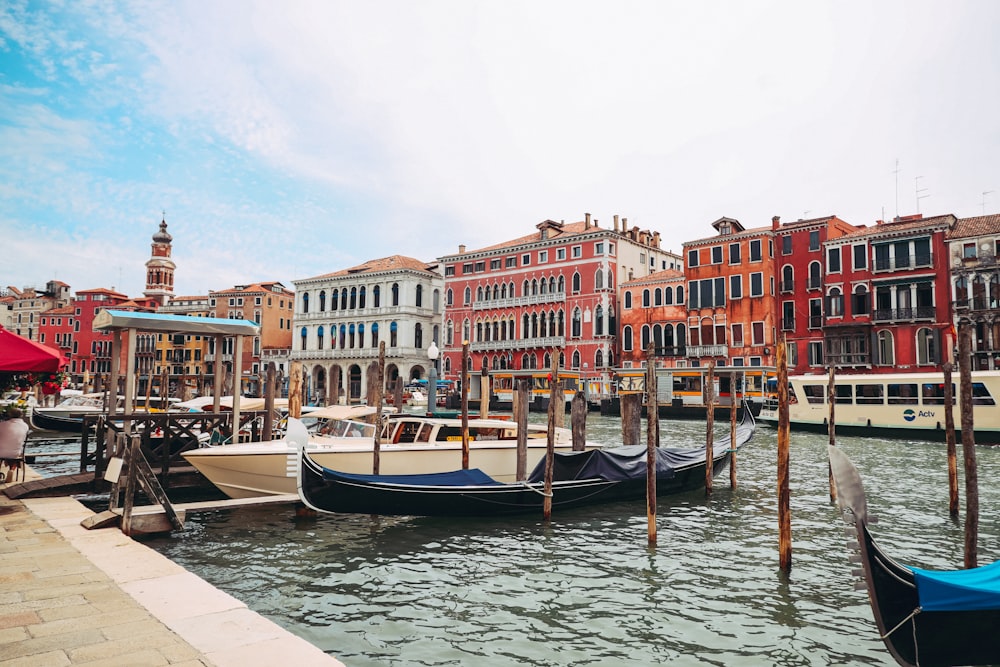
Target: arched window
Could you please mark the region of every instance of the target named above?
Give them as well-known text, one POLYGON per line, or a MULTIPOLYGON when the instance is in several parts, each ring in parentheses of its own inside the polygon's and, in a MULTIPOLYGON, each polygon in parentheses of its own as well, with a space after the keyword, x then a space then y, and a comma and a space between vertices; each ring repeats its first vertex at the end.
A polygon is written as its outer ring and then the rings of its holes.
POLYGON ((371 329, 371 333, 372 347, 376 349, 379 345, 379 330, 378 323, 372 323, 371 329))
POLYGON ((652 331, 653 337, 653 344, 657 351, 662 350, 663 344, 663 333, 662 328, 660 324, 654 324, 652 331))
POLYGON ((306 350, 307 348, 307 336, 308 336, 306 327, 302 327, 300 332, 301 340, 301 348, 299 349, 306 350))
POLYGON ((651 334, 649 325, 643 325, 641 329, 641 348, 644 352, 648 347, 651 341, 650 332, 651 334))
POLYGON ((482 286, 478 286, 476 292, 476 300, 479 301, 483 301, 484 299, 482 286))
POLYGON ((437 315, 440 311, 441 306, 440 301, 440 292, 438 289, 434 289, 432 293, 432 312, 437 315))
POLYGON ((538 330, 538 313, 533 313, 531 317, 531 337, 536 339, 539 335, 538 330))
POLYGON ((843 315, 843 295, 839 287, 834 287, 829 290, 827 300, 827 314, 831 317, 838 317, 843 315))
POLYGON ((465 319, 463 322, 463 334, 462 343, 464 344, 465 342, 470 340, 471 330, 471 325, 469 320, 465 319))
MULTIPOLYGON (((334 289, 331 293, 330 304, 330 310, 334 311, 338 310, 339 294, 338 290, 334 289)), ((331 330, 331 338, 335 338, 335 330, 331 330)))
POLYGON ((446 344, 449 346, 454 345, 454 324, 452 320, 448 320, 446 327, 446 344))
POLYGON ((500 293, 500 298, 502 299, 506 299, 507 297, 507 285, 502 283, 500 293))
POLYGON ((614 281, 613 277, 614 275, 611 269, 607 269, 607 275, 606 286, 609 290, 614 288, 614 281))
POLYGON ((551 368, 551 358, 550 353, 546 352, 543 357, 543 368, 551 368))
POLYGON ((482 321, 477 319, 475 328, 476 332, 476 341, 485 341, 483 329, 483 325, 482 321))
POLYGON ((916 338, 917 346, 917 365, 926 365, 936 363, 938 355, 938 340, 937 331, 924 327, 918 329, 916 338))
POLYGON ((572 363, 571 368, 575 369, 579 369, 581 364, 581 359, 579 350, 574 350, 572 357, 572 363))
POLYGON ((377 285, 373 287, 373 308, 380 308, 380 286, 377 285))
POLYGON ((599 349, 595 352, 594 363, 595 368, 602 368, 604 364, 602 359, 604 359, 602 350, 599 349))
POLYGON ((882 330, 877 333, 877 343, 878 347, 877 352, 878 356, 877 363, 881 365, 886 365, 891 366, 895 365, 894 340, 892 332, 888 330, 882 330))
POLYGON ((628 309, 632 309, 632 295, 631 291, 624 291, 624 308, 628 309))
POLYGON ((440 339, 440 330, 439 325, 434 325, 432 329, 432 342, 437 343, 440 339))
POLYGON ((660 306, 663 304, 662 295, 662 290, 659 288, 655 288, 653 295, 654 297, 653 306, 660 306))
POLYGON ((563 275, 559 275, 557 283, 557 293, 565 293, 565 280, 563 275))
POLYGON ((539 292, 541 294, 546 294, 547 292, 547 284, 545 279, 544 278, 540 281, 539 292))
POLYGON ((317 329, 317 349, 322 350, 324 349, 324 327, 320 325, 317 329))
POLYGON ((390 347, 398 347, 398 323, 394 321, 390 323, 390 339, 389 343, 390 347))
POLYGON ((595 273, 595 289, 599 290, 603 289, 604 285, 604 273, 602 269, 598 269, 595 273))
POLYGON ((444 361, 444 372, 446 373, 450 373, 451 371, 451 359, 450 357, 446 357, 444 361))
POLYGON ((555 293, 556 291, 556 282, 555 277, 550 277, 549 282, 549 292, 551 293, 555 293))
POLYGON ((302 294, 302 313, 309 313, 309 296, 308 292, 302 294))
POLYGON ((604 336, 604 310, 602 306, 598 305, 595 310, 594 329, 594 336, 604 336))
POLYGON ((364 338, 365 328, 363 322, 358 325, 358 347, 363 349, 364 345, 364 338))
POLYGON ((522 318, 522 338, 530 338, 530 318, 529 314, 525 313, 522 318))
POLYGON ((574 309, 572 316, 571 328, 571 336, 574 338, 580 338, 582 335, 582 315, 581 311, 578 307, 574 309))
POLYGON ((418 307, 422 307, 422 301, 423 285, 416 285, 415 306, 418 307))
POLYGON ((529 296, 530 294, 530 283, 526 278, 523 283, 522 290, 522 296, 529 296))
POLYGON ((356 334, 356 327, 354 323, 348 324, 348 343, 350 348, 355 348, 356 334))
POLYGON ((341 289, 341 299, 340 310, 347 310, 348 304, 348 292, 346 287, 341 289))
POLYGON ((464 301, 463 305, 471 305, 471 288, 467 285, 464 291, 464 301))
POLYGON ((359 290, 359 308, 364 309, 366 306, 366 286, 361 286, 359 290))
POLYGON ((663 290, 664 301, 664 305, 673 305, 673 288, 668 287, 663 290))
POLYGON ((870 313, 868 288, 864 285, 856 285, 852 297, 851 309, 853 315, 867 315, 870 313))
POLYGON ((357 288, 353 286, 350 290, 350 299, 349 306, 352 310, 357 308, 357 288))
POLYGON ((631 326, 627 325, 623 327, 622 337, 623 341, 622 342, 623 350, 630 352, 633 350, 633 335, 631 326))
POLYGON ((557 313, 557 331, 556 335, 560 337, 564 337, 564 313, 561 308, 557 313))
POLYGON ((782 268, 782 280, 780 288, 780 292, 790 292, 794 291, 794 271, 792 266, 787 265, 782 268))
POLYGON ((446 307, 452 307, 454 304, 453 293, 453 289, 449 288, 446 293, 446 307))
POLYGON ((650 302, 650 289, 644 289, 642 293, 642 307, 646 308, 650 307, 651 303, 650 302))
POLYGON ((579 272, 574 272, 572 279, 572 290, 573 294, 581 292, 581 278, 579 272))
POLYGON ((685 301, 684 300, 684 286, 677 286, 677 292, 676 305, 684 305, 685 301))
POLYGON ((398 283, 394 283, 391 288, 391 306, 400 306, 399 295, 399 287, 398 283))
POLYGON ((666 349, 668 354, 674 353, 675 344, 673 324, 664 324, 663 331, 663 344, 666 349))
POLYGON ((423 350, 423 341, 422 326, 420 323, 416 323, 414 327, 414 346, 419 350, 423 350))
POLYGON ((319 295, 319 311, 323 313, 326 309, 326 294, 325 290, 322 290, 319 295))
POLYGON ((537 279, 533 279, 531 282, 531 295, 534 295, 533 296, 538 294, 538 283, 537 279))
POLYGON ((339 347, 342 349, 346 347, 347 333, 347 329, 346 325, 341 324, 339 331, 339 347))
POLYGON ((821 286, 821 264, 817 260, 809 264, 809 280, 808 289, 819 289, 821 286))

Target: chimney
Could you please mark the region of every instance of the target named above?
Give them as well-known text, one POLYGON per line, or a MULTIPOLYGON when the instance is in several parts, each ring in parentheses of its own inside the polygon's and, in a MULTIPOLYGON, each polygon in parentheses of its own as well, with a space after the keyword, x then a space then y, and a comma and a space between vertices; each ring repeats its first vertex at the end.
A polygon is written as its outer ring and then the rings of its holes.
POLYGON ((653 247, 659 249, 660 247, 660 233, 656 230, 653 234, 653 239, 652 243, 653 247))
POLYGON ((777 231, 780 227, 780 216, 773 216, 772 219, 772 229, 773 231, 777 231))
POLYGON ((466 250, 466 245, 464 244, 459 244, 458 249, 459 247, 459 254, 465 254, 466 250))
POLYGON ((618 216, 617 214, 613 216, 614 226, 614 231, 617 232, 619 231, 619 214, 618 216))
POLYGON ((585 230, 589 230, 591 226, 591 215, 588 211, 588 213, 585 213, 585 230))

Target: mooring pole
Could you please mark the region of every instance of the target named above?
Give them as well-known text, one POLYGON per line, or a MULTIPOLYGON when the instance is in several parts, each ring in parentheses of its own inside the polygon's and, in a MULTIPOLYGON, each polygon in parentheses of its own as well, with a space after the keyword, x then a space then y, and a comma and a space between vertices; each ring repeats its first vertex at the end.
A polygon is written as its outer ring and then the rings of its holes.
POLYGON ((944 385, 944 396, 945 432, 947 452, 947 460, 949 487, 949 512, 953 517, 957 517, 959 510, 959 501, 956 440, 954 414, 954 392, 952 376, 953 370, 953 364, 949 362, 942 365, 944 385))
POLYGON ((731 398, 730 421, 730 482, 732 490, 737 488, 737 449, 736 444, 737 418, 737 414, 739 403, 738 396, 737 373, 733 371, 730 375, 730 394, 731 398))
POLYGON ((706 414, 706 456, 705 489, 706 496, 712 494, 713 488, 714 446, 714 414, 715 410, 714 383, 714 374, 715 362, 713 360, 708 362, 705 391, 706 414))
MULTIPOLYGON (((828 444, 831 446, 836 446, 835 421, 835 407, 836 401, 835 378, 835 367, 831 364, 829 369, 827 393, 829 414, 828 415, 828 444)), ((832 463, 828 462, 829 486, 830 501, 833 502, 837 500, 837 491, 835 482, 832 471, 832 463)))
POLYGON ((656 546, 657 540, 657 532, 656 517, 657 509, 656 490, 657 454, 658 414, 655 361, 653 351, 653 346, 649 345, 646 350, 646 378, 645 382, 647 414, 647 455, 646 466, 647 488, 647 522, 648 546, 656 546))
POLYGON ((517 481, 524 481, 527 476, 526 468, 527 450, 527 430, 529 406, 529 380, 519 379, 515 383, 513 401, 513 414, 514 420, 517 425, 517 460, 516 477, 517 481))
POLYGON ((468 409, 470 385, 471 380, 469 371, 470 351, 470 345, 468 340, 464 340, 462 348, 462 368, 461 372, 462 384, 461 412, 462 446, 462 469, 469 469, 469 421, 468 409))
POLYGON ((383 400, 383 393, 385 385, 385 340, 379 342, 379 353, 377 367, 377 382, 374 393, 374 399, 376 407, 376 417, 374 438, 373 445, 373 474, 380 475, 381 424, 382 426, 383 400))
POLYGON ((789 474, 789 440, 788 383, 785 340, 776 345, 778 412, 777 452, 777 482, 779 541, 779 568, 787 573, 791 570, 792 558, 789 474))
POLYGON ((549 396, 547 432, 547 441, 544 480, 543 520, 547 521, 551 519, 552 503, 552 485, 554 462, 555 425, 557 404, 563 400, 562 391, 558 380, 559 372, 559 358, 560 350, 557 348, 553 350, 549 383, 550 394, 549 396))
POLYGON ((583 451, 585 448, 586 432, 586 423, 588 408, 584 391, 578 390, 575 394, 571 404, 571 417, 572 451, 583 451))
POLYGON ((965 548, 965 568, 977 568, 978 552, 977 546, 979 514, 978 477, 974 435, 973 403, 971 373, 971 327, 968 322, 960 322, 958 327, 959 343, 960 393, 961 427, 966 495, 965 548))

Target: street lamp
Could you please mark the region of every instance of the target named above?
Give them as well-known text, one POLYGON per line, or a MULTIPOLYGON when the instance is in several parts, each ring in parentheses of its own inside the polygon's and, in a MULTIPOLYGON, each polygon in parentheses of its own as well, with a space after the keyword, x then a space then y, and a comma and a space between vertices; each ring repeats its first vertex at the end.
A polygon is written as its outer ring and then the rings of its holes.
POLYGON ((436 365, 439 354, 439 349, 433 340, 427 351, 427 355, 430 362, 428 389, 428 410, 432 415, 436 410, 436 396, 437 374, 436 365))

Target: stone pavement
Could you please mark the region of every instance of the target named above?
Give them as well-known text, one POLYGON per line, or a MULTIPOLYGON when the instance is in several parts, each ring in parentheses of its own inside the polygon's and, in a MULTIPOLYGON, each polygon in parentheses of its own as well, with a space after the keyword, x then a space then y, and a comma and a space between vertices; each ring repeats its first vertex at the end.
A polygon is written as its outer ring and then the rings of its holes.
POLYGON ((291 665, 338 666, 342 663, 249 609, 245 605, 147 547, 123 535, 117 528, 86 531, 79 521, 93 513, 71 497, 10 500, 0 492, 0 663, 11 666, 114 665, 158 665, 240 667, 291 665))

